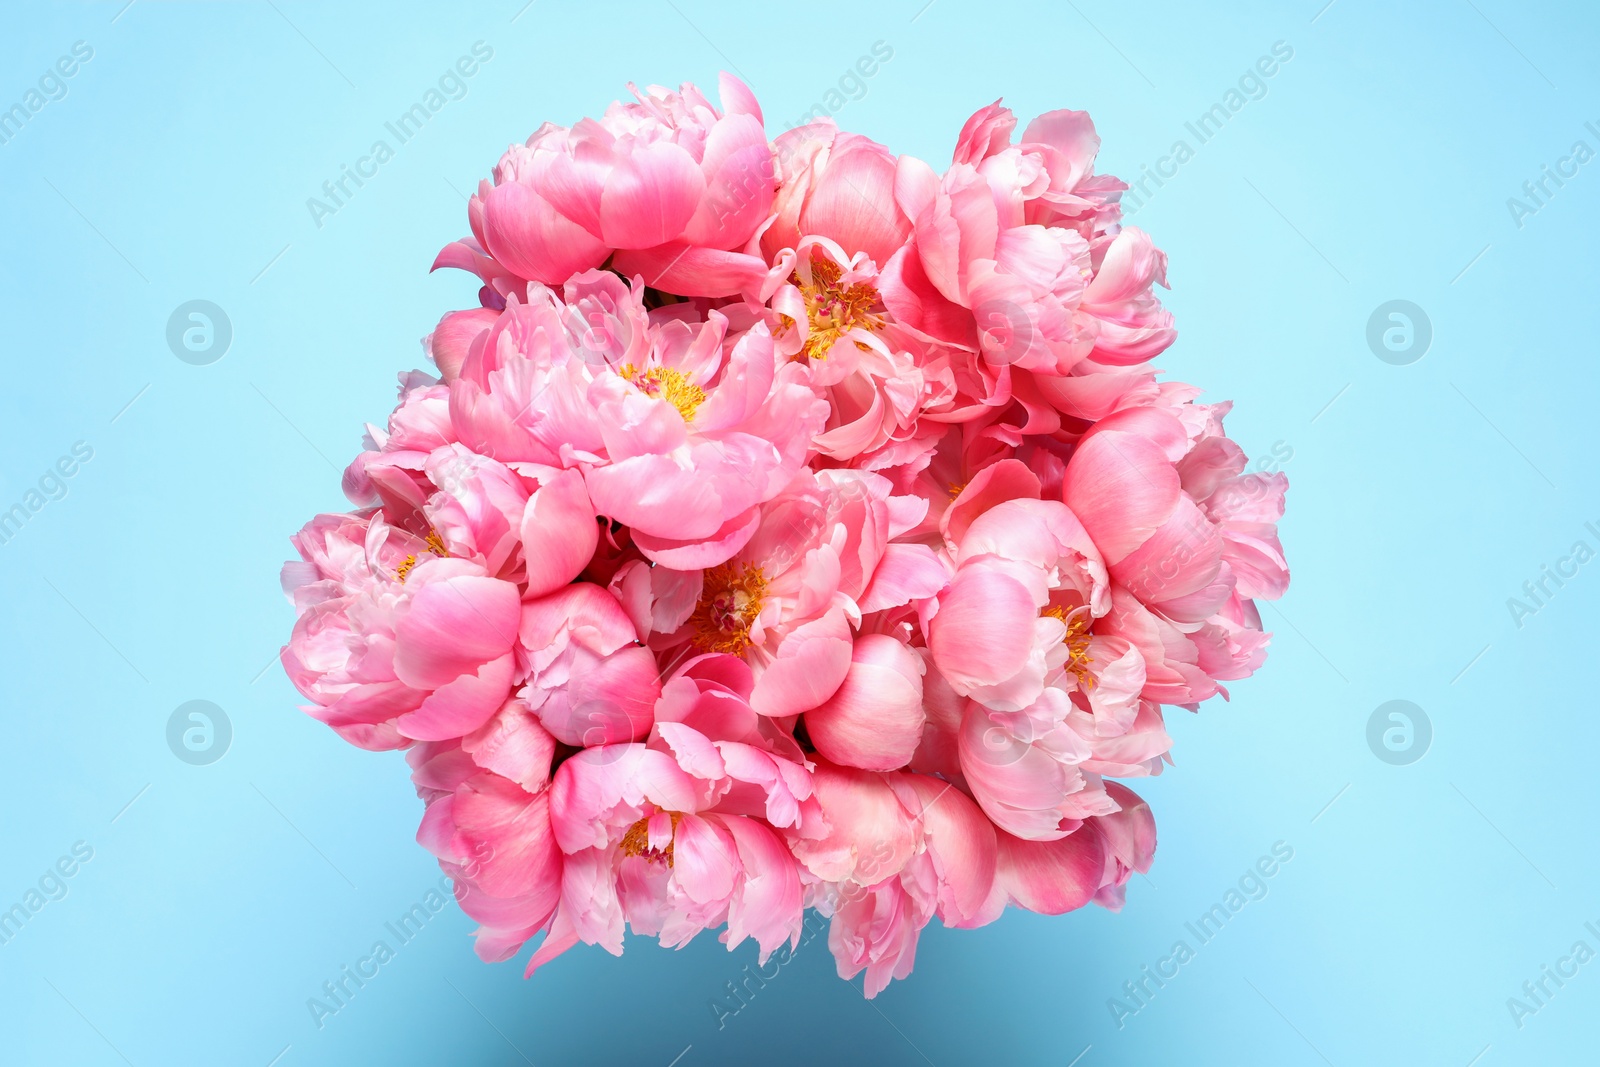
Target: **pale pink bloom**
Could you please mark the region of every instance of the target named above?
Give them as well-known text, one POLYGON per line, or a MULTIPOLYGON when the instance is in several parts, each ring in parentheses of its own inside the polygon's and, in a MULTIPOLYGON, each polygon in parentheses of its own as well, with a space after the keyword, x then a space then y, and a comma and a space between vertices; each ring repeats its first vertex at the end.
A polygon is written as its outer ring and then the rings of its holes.
MULTIPOLYGON (((448 387, 419 370, 400 375, 399 402, 383 430, 368 423, 364 451, 349 464, 342 478, 345 495, 358 507, 385 506, 391 522, 402 525, 414 517, 416 493, 405 486, 405 481, 422 482, 425 459, 436 449, 459 440, 451 418, 448 387)), ((419 490, 424 495, 433 490, 430 486, 419 490)))
POLYGON ((450 312, 443 316, 434 331, 423 339, 424 350, 439 371, 442 381, 447 384, 456 378, 473 342, 491 326, 498 317, 499 308, 480 307, 450 312))
POLYGON ((862 993, 871 1000, 893 980, 908 977, 915 963, 915 950, 921 931, 933 917, 937 904, 938 882, 929 853, 923 852, 912 857, 901 871, 871 886, 850 886, 833 901, 828 941, 840 977, 847 980, 866 970, 862 993))
POLYGON ((735 251, 748 242, 771 209, 775 174, 759 107, 745 85, 725 73, 721 79, 722 113, 712 106, 695 86, 684 84, 677 93, 657 86, 634 92, 636 102, 613 104, 599 120, 586 119, 569 129, 546 123, 522 145, 512 145, 495 169, 493 184, 483 181, 468 207, 473 236, 445 247, 435 264, 473 270, 501 297, 525 280, 557 285, 575 274, 601 265, 615 249, 618 270, 644 275, 651 285, 683 295, 724 296, 755 284, 765 270, 760 258, 735 251))
POLYGON ((1108 793, 1119 806, 1118 812, 1091 820, 1090 824, 1104 839, 1106 864, 1094 899, 1096 903, 1113 911, 1120 910, 1125 900, 1125 884, 1134 872, 1146 873, 1153 861, 1156 845, 1156 829, 1152 811, 1147 803, 1131 790, 1117 783, 1109 782, 1105 784, 1108 793))
POLYGON ((1283 474, 1244 473, 1245 455, 1223 433, 1221 420, 1228 407, 1192 404, 1193 388, 1165 385, 1156 404, 1126 408, 1101 421, 1083 438, 1069 462, 1063 492, 1103 552, 1118 590, 1104 628, 1132 643, 1144 658, 1147 676, 1143 697, 1190 705, 1221 691, 1218 681, 1246 677, 1263 661, 1267 639, 1251 598, 1276 599, 1287 587, 1288 571, 1275 530, 1288 481, 1283 474))
POLYGON ((994 920, 1008 904, 1041 914, 1061 914, 1094 902, 1114 911, 1121 909, 1126 881, 1134 871, 1148 871, 1156 848, 1156 830, 1149 808, 1134 792, 1114 783, 1106 783, 1116 811, 1087 819, 1076 832, 1054 840, 1028 841, 998 830, 996 871, 991 892, 979 916, 979 923, 994 920))

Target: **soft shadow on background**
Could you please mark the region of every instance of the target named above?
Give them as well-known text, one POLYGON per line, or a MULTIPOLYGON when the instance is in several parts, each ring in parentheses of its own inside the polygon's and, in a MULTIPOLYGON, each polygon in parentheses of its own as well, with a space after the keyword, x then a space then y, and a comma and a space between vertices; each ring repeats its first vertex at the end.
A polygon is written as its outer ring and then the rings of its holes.
POLYGON ((1115 6, 952 0, 764 6, 691 0, 610 5, 514 0, 440 12, 420 4, 115 2, 13 7, 0 40, 0 122, 0 297, 11 383, 1 399, 0 511, 21 505, 0 537, 8 815, 0 864, 0 909, 23 905, 0 942, 0 1060, 8 1064, 804 1064, 1561 1064, 1591 1062, 1600 995, 1600 870, 1590 822, 1599 792, 1592 688, 1600 522, 1593 454, 1600 119, 1594 62, 1600 17, 1590 6, 1491 0, 1115 6), (1282 534, 1295 576, 1288 597, 1263 612, 1276 636, 1266 669, 1196 715, 1170 712, 1176 767, 1141 784, 1161 829, 1156 866, 1130 884, 1126 910, 1048 918, 1014 912, 979 932, 926 931, 913 975, 870 1003, 838 977, 820 937, 761 984, 752 944, 730 954, 708 936, 675 953, 633 938, 623 959, 580 948, 525 982, 518 963, 480 964, 453 902, 402 943, 388 928, 437 886, 438 870, 412 837, 421 811, 398 755, 357 751, 305 715, 275 659, 293 619, 276 586, 289 535, 316 511, 343 509, 339 475, 442 311, 474 303, 472 278, 426 272, 438 247, 467 232, 465 198, 511 140, 600 111, 630 82, 714 85, 719 68, 741 74, 762 99, 771 136, 820 106, 848 127, 943 168, 966 115, 1001 95, 1023 118, 1061 106, 1091 110, 1104 140, 1099 167, 1143 183, 1129 213, 1168 253, 1180 340, 1157 364, 1235 405, 1229 433, 1292 482, 1282 534), (394 954, 330 1017, 307 1008, 382 938, 394 954), (402 143, 391 124, 476 49, 475 68, 402 143), (1189 927, 1233 891, 1240 904, 1204 942, 1189 927), (1159 987, 1147 978, 1182 940, 1193 956, 1159 987), (359 166, 370 175, 332 201, 325 189, 359 166))

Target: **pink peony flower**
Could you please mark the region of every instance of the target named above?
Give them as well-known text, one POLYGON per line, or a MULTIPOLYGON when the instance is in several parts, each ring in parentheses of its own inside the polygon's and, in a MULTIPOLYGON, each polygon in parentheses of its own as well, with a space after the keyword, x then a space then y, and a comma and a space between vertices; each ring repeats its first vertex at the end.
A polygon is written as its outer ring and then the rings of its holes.
POLYGON ((760 258, 734 251, 748 242, 769 212, 774 192, 774 167, 763 130, 761 110, 745 85, 725 73, 721 81, 723 112, 718 112, 693 85, 685 85, 676 93, 656 86, 635 94, 636 103, 614 103, 600 120, 585 119, 569 130, 546 122, 524 145, 512 145, 495 169, 493 184, 483 181, 468 208, 474 237, 445 247, 435 264, 473 270, 501 299, 527 280, 554 285, 605 262, 614 251, 617 269, 644 275, 653 286, 684 295, 724 297, 756 283, 766 270, 760 258))
POLYGON ((581 940, 620 954, 624 928, 659 937, 664 945, 679 946, 704 929, 726 923, 730 950, 748 937, 757 941, 762 962, 785 941, 797 945, 802 921, 802 892, 797 866, 774 828, 806 829, 819 818, 810 778, 803 765, 744 742, 714 740, 682 722, 658 721, 648 744, 606 745, 584 749, 558 767, 550 792, 552 826, 564 857, 560 903, 548 938, 529 963, 530 972, 581 940))

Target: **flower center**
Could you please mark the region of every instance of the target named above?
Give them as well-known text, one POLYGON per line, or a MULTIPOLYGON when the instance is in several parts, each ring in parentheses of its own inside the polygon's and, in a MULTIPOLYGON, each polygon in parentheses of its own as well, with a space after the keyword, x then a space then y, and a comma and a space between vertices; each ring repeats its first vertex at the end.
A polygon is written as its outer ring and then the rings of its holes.
POLYGON ((860 329, 872 332, 883 326, 883 319, 870 310, 880 301, 876 288, 864 283, 840 284, 843 271, 839 265, 827 259, 816 259, 811 264, 809 285, 796 277, 807 310, 809 335, 799 356, 823 360, 835 342, 851 330, 860 329))
MULTIPOLYGON (((440 558, 447 558, 449 554, 440 536, 434 531, 430 530, 424 540, 428 551, 440 558)), ((415 554, 409 554, 396 568, 395 576, 397 581, 403 584, 411 571, 419 561, 415 554)))
POLYGON ((690 621, 695 630, 693 643, 703 651, 742 654, 750 641, 749 630, 761 611, 766 579, 760 568, 754 564, 725 562, 703 572, 703 592, 690 621))
MULTIPOLYGON (((641 856, 651 861, 663 861, 670 869, 674 864, 674 843, 670 840, 663 849, 653 848, 649 842, 649 815, 633 823, 624 834, 620 846, 622 853, 626 856, 641 856)), ((673 835, 683 815, 678 812, 667 812, 670 818, 673 835)))
POLYGON ((706 400, 706 393, 679 370, 657 367, 640 370, 630 363, 623 366, 618 373, 647 395, 664 400, 675 407, 686 423, 692 421, 698 406, 706 400))
POLYGON ((1081 607, 1069 613, 1061 606, 1053 605, 1042 610, 1041 615, 1055 618, 1065 623, 1066 631, 1062 641, 1068 648, 1068 658, 1063 667, 1074 675, 1082 689, 1086 692, 1094 687, 1096 681, 1090 671, 1093 661, 1089 654, 1091 636, 1089 632, 1091 621, 1087 608, 1081 607))

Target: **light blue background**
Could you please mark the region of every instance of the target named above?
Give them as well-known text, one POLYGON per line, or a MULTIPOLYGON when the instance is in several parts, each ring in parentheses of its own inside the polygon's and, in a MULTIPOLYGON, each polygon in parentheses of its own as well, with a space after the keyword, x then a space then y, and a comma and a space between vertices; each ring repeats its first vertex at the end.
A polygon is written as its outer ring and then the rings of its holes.
POLYGON ((1593 458, 1600 163, 1590 163, 1519 229, 1505 203, 1600 121, 1594 60, 1600 20, 1589 5, 1453 0, 1419 3, 1041 4, 1004 1, 601 4, 505 1, 442 14, 429 5, 116 3, 8 6, 0 46, 0 106, 9 106, 80 39, 95 55, 0 153, 0 309, 5 327, 3 510, 80 440, 95 454, 0 552, 6 747, 0 909, 81 839, 95 855, 0 953, 0 1060, 7 1064, 569 1064, 870 1063, 897 1064, 1568 1064, 1594 1062, 1600 962, 1592 962, 1518 1029, 1505 1003, 1600 921, 1593 673, 1600 563, 1591 563, 1518 629, 1505 602, 1600 522, 1593 458), (1054 107, 1089 108, 1103 136, 1102 169, 1135 177, 1280 39, 1294 58, 1136 214, 1169 256, 1180 341, 1158 364, 1238 406, 1228 428, 1254 456, 1289 447, 1290 505, 1282 530, 1294 571, 1267 669, 1197 715, 1171 711, 1177 767, 1138 787, 1156 808, 1162 845, 1149 879, 1134 878, 1123 914, 1011 915, 979 932, 926 931, 914 975, 870 1003, 838 978, 819 938, 719 1031, 709 1003, 755 954, 703 939, 677 954, 634 940, 622 960, 580 948, 528 982, 518 964, 481 965, 453 903, 320 1030, 305 1004, 436 882, 437 868, 412 838, 420 812, 399 757, 357 751, 303 714, 274 657, 293 620, 276 587, 288 535, 316 511, 343 507, 337 477, 442 310, 473 303, 471 278, 426 272, 438 247, 467 232, 463 199, 505 146, 540 124, 598 113, 630 81, 713 85, 718 68, 739 69, 764 101, 773 134, 810 107, 879 39, 894 56, 837 115, 841 124, 944 166, 964 117, 1000 95, 1024 118, 1054 107), (452 101, 320 230, 304 205, 479 39, 495 53, 452 101), (1121 1030, 1106 1003, 1159 957, 1277 840, 1295 858, 1121 1030), (180 763, 164 741, 168 715, 191 698, 217 702, 233 722, 232 750, 210 767, 180 763), (196 367, 175 359, 163 336, 172 309, 194 298, 226 308, 235 337, 221 362, 196 367), (1365 741, 1368 715, 1391 698, 1416 701, 1433 722, 1432 750, 1409 767, 1381 763, 1365 741), (1389 299, 1414 300, 1432 320, 1432 349, 1409 367, 1380 362, 1365 342, 1367 317, 1389 299))

